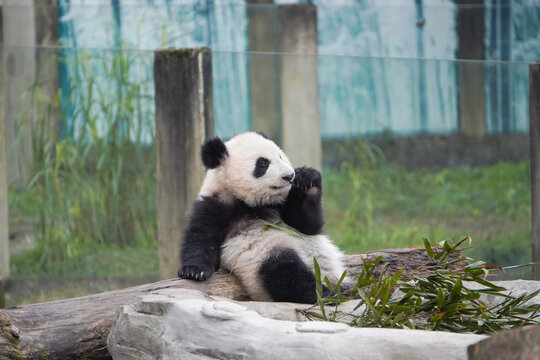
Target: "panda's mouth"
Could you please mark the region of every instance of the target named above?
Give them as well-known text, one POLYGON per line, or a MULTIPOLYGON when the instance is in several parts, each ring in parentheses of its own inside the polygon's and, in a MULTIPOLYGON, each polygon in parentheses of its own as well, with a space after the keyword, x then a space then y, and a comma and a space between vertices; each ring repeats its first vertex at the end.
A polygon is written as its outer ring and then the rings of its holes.
POLYGON ((286 184, 279 186, 270 186, 271 189, 276 190, 282 189, 291 185, 290 184, 289 182, 288 184, 286 184))

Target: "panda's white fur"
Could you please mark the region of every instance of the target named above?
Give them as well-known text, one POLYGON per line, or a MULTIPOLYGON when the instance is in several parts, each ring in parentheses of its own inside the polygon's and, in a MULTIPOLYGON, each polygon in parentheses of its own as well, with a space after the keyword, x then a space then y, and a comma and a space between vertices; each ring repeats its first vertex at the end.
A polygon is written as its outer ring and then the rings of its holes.
MULTIPOLYGON (((273 142, 256 133, 250 132, 238 135, 225 143, 227 154, 216 168, 208 168, 199 196, 199 201, 203 202, 208 198, 216 199, 223 204, 234 205, 236 201, 241 200, 250 207, 261 207, 284 204, 291 189, 291 181, 283 178, 289 175, 294 175, 294 169, 285 153, 273 142), (263 176, 257 177, 252 175, 256 161, 263 156, 271 162, 263 176)), ((272 254, 281 249, 291 249, 295 251, 306 266, 313 272, 313 257, 317 259, 323 276, 327 276, 334 285, 344 272, 344 255, 325 234, 307 235, 281 221, 279 226, 287 228, 298 234, 300 238, 278 229, 266 228, 260 218, 240 218, 233 224, 228 224, 228 229, 221 247, 221 267, 237 275, 253 300, 270 301, 272 297, 265 288, 259 272, 262 263, 272 254)), ((270 212, 271 216, 264 220, 275 223, 280 220, 278 212, 270 212)), ((180 277, 202 280, 195 276, 184 275, 188 272, 180 268, 179 273, 180 277)), ((307 189, 307 194, 313 195, 319 190, 314 187, 307 189)))
MULTIPOLYGON (((272 299, 263 286, 258 271, 260 264, 273 252, 279 249, 288 248, 295 250, 309 269, 313 271, 313 258, 315 257, 321 269, 322 277, 326 276, 335 285, 345 270, 343 263, 343 254, 331 241, 326 235, 306 235, 299 233, 302 238, 298 238, 283 231, 274 229, 263 230, 264 225, 259 221, 246 221, 238 225, 242 230, 237 234, 227 239, 222 247, 221 262, 222 268, 231 271, 238 276, 252 299, 260 301, 271 301, 272 299)), ((288 228, 298 233, 299 232, 283 223, 279 225, 288 228)))

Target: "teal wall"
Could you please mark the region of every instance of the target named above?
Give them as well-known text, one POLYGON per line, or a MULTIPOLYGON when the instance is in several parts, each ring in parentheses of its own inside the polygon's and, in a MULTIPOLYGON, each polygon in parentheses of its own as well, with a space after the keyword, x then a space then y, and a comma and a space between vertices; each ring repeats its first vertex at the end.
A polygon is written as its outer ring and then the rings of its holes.
MULTIPOLYGON (((456 58, 457 48, 456 22, 458 8, 452 0, 315 0, 318 10, 319 59, 318 64, 320 117, 323 137, 341 137, 359 134, 379 134, 383 132, 401 135, 422 133, 443 134, 459 131, 459 89, 456 58)), ((150 50, 162 47, 210 47, 213 51, 214 111, 217 134, 227 137, 250 128, 250 112, 248 66, 249 62, 246 9, 244 0, 58 0, 61 7, 60 27, 62 44, 69 47, 88 48, 115 48, 150 50)), ((519 1, 485 0, 484 15, 486 59, 494 62, 486 62, 486 130, 490 133, 528 132, 527 96, 527 62, 540 59, 540 1, 519 1)), ((67 78, 76 74, 68 59, 61 72, 67 78)))

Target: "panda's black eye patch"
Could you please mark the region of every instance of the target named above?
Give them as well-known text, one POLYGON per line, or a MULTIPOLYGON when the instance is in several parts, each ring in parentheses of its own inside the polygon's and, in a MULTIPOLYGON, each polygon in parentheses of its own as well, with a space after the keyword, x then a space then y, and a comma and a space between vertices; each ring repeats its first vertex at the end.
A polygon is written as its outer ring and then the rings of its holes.
POLYGON ((253 176, 256 178, 262 177, 266 172, 270 164, 270 162, 267 158, 261 157, 259 157, 256 162, 255 168, 253 172, 253 176))

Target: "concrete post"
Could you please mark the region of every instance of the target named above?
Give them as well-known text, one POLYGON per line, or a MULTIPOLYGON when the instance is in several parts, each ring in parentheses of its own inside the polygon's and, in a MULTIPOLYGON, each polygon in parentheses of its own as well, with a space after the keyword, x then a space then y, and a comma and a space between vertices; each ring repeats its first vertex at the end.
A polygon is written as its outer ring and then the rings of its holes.
POLYGON ((212 81, 211 52, 206 49, 182 49, 178 50, 160 50, 155 52, 154 68, 156 125, 157 181, 157 215, 160 277, 164 279, 176 277, 179 264, 180 241, 193 203, 201 186, 204 175, 204 168, 200 159, 200 147, 205 140, 213 136, 212 89, 212 81))
POLYGON ((35 14, 32 0, 5 0, 3 10, 3 24, 4 48, 3 54, 4 58, 4 86, 10 90, 5 92, 5 103, 4 110, 7 145, 8 153, 14 155, 9 157, 8 183, 24 178, 28 175, 26 170, 28 164, 32 163, 31 140, 29 132, 31 127, 27 122, 24 126, 17 128, 16 120, 18 115, 31 104, 29 97, 22 99, 22 94, 34 84, 36 72, 36 50, 32 47, 36 45, 35 35, 36 35, 34 22, 35 14), (20 143, 15 142, 18 134, 24 134, 23 138, 19 136, 20 143))
POLYGON ((532 244, 532 261, 536 263, 533 267, 533 279, 540 280, 540 61, 529 65, 529 105, 530 127, 530 147, 531 151, 530 155, 531 177, 531 206, 532 244))
MULTIPOLYGON (((5 278, 9 277, 10 258, 9 255, 9 242, 8 219, 8 197, 7 174, 8 170, 7 161, 6 142, 5 119, 0 112, 0 278, 5 278)), ((3 101, 0 99, 0 109, 3 105, 3 101)), ((0 76, 3 78, 3 72, 0 76)), ((3 96, 3 90, 0 92, 3 96)))
MULTIPOLYGON (((8 209, 8 195, 7 174, 8 174, 6 134, 5 120, 4 112, 0 110, 0 309, 4 299, 3 284, 3 279, 9 277, 10 260, 9 251, 8 209)), ((0 109, 5 109, 5 79, 4 66, 0 66, 0 109)), ((3 53, 4 49, 2 47, 0 55, 0 64, 3 64, 3 53)), ((0 6, 0 12, 1 20, 3 20, 3 10, 0 6)), ((0 35, 0 42, 3 41, 1 33, 0 35)))
MULTIPOLYGON (((57 33, 58 15, 55 0, 4 0, 2 29, 3 35, 4 52, 3 57, 4 62, 5 86, 9 91, 5 93, 5 105, 3 109, 6 121, 7 147, 10 154, 9 161, 8 184, 17 179, 26 179, 30 168, 33 163, 31 142, 32 136, 31 132, 32 122, 36 122, 36 114, 42 113, 33 105, 33 110, 27 116, 22 127, 16 124, 17 117, 30 106, 30 95, 22 100, 22 94, 38 82, 42 98, 54 98, 58 89, 56 58, 56 50, 36 49, 35 45, 57 45, 58 37, 57 33)), ((46 123, 47 131, 57 128, 57 124, 54 120, 46 123)), ((56 116, 49 116, 53 120, 56 116)))
POLYGON ((34 111, 35 117, 42 116, 43 113, 48 113, 43 131, 47 131, 47 137, 46 146, 52 146, 57 142, 60 132, 60 125, 59 121, 60 117, 59 106, 55 101, 57 95, 60 87, 58 74, 59 62, 59 51, 55 47, 59 45, 58 22, 58 7, 57 0, 34 0, 35 7, 34 7, 36 39, 36 44, 40 46, 46 46, 54 48, 41 48, 36 51, 36 76, 39 83, 39 90, 42 95, 43 99, 40 104, 36 104, 34 111))
POLYGON ((316 7, 312 4, 279 5, 278 13, 280 34, 279 39, 280 51, 284 53, 281 57, 280 80, 281 94, 282 146, 295 167, 306 165, 320 169, 322 168, 322 144, 320 132, 318 101, 317 50, 317 14, 316 7))
POLYGON ((247 12, 249 25, 249 67, 251 108, 252 130, 263 132, 277 143, 281 141, 280 137, 279 82, 278 74, 279 64, 279 55, 276 55, 278 35, 277 20, 277 8, 272 0, 248 0, 247 12))
MULTIPOLYGON (((460 104, 459 115, 460 113, 460 125, 461 133, 470 137, 482 137, 485 133, 485 123, 486 119, 485 108, 485 65, 481 63, 465 62, 458 63, 460 104)), ((483 0, 458 0, 457 5, 477 5, 475 6, 464 6, 458 8, 458 16, 457 25, 459 45, 458 46, 458 58, 462 60, 484 60, 484 15, 483 0)))

